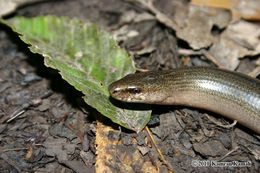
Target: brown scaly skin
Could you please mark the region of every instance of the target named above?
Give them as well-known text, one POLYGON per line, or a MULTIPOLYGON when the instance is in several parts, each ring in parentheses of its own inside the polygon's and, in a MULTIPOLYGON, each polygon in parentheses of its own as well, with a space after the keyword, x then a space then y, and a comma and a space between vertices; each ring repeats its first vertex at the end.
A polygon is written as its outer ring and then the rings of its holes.
POLYGON ((181 68, 168 71, 146 72, 128 75, 121 79, 113 83, 109 87, 110 96, 120 101, 138 103, 182 105, 204 109, 220 114, 226 117, 237 121, 241 124, 253 130, 260 135, 260 80, 252 78, 240 73, 208 67, 191 67, 187 68, 181 68))

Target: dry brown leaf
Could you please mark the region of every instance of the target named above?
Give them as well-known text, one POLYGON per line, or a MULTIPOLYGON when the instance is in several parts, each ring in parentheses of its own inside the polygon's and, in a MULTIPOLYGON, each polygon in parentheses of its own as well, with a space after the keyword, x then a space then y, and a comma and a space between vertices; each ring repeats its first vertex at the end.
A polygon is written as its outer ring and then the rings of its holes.
POLYGON ((45 1, 43 0, 0 0, 0 17, 6 15, 7 15, 15 11, 18 7, 22 5, 36 2, 41 1, 45 1))
POLYGON ((260 1, 258 0, 192 0, 190 4, 206 7, 219 8, 226 9, 230 10, 232 12, 233 20, 239 19, 241 17, 248 20, 260 20, 260 1))
POLYGON ((135 172, 145 172, 154 173, 159 172, 153 164, 148 160, 143 160, 140 153, 137 149, 132 146, 126 146, 122 145, 121 141, 118 141, 117 136, 119 135, 119 131, 117 131, 108 126, 103 125, 100 121, 97 125, 96 142, 96 155, 97 153, 96 165, 95 165, 97 173, 110 172, 126 172, 130 173, 135 172))
POLYGON ((231 18, 230 13, 224 10, 212 9, 203 9, 203 10, 199 7, 190 5, 187 12, 182 12, 185 11, 181 9, 177 9, 176 14, 174 17, 174 19, 178 25, 181 29, 176 32, 177 36, 182 39, 188 42, 191 47, 196 50, 203 48, 208 47, 213 44, 214 40, 214 37, 211 32, 212 28, 214 25, 220 27, 218 28, 223 28, 227 26, 231 18))
POLYGON ((120 23, 128 23, 133 22, 138 23, 144 21, 155 20, 155 17, 152 15, 148 13, 140 13, 140 14, 134 11, 135 10, 131 10, 126 12, 125 12, 121 18, 120 19, 120 23))
POLYGON ((254 56, 259 54, 260 52, 260 43, 259 39, 260 33, 260 26, 246 21, 239 21, 239 22, 229 25, 227 29, 222 33, 219 39, 215 40, 215 42, 209 51, 218 61, 218 62, 224 66, 228 69, 232 70, 236 69, 239 63, 239 58, 242 58, 246 56, 254 56))

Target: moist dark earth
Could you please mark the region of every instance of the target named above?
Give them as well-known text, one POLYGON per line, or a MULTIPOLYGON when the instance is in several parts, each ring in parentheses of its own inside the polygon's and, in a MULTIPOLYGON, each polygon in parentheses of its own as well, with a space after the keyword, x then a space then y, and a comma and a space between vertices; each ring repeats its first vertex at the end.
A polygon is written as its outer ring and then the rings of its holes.
MULTIPOLYGON (((58 72, 44 66, 42 55, 30 53, 26 45, 6 26, 0 24, 0 130, 0 172, 95 172, 96 153, 95 138, 97 115, 96 110, 85 104, 82 98, 83 95, 62 79, 58 72), (52 150, 59 150, 54 144, 63 146, 62 151, 55 155, 52 150), (87 159, 83 161, 80 154, 83 150, 87 159), (53 140, 46 142, 51 136, 53 140), (47 144, 54 145, 50 148, 47 144), (13 119, 9 118, 18 115, 13 119)), ((152 106, 153 114, 149 126, 160 150, 175 172, 259 172, 259 159, 260 155, 259 138, 255 133, 240 125, 233 127, 225 128, 216 124, 230 125, 232 121, 207 111, 183 107, 163 106, 152 106), (224 162, 237 161, 250 164, 249 166, 235 167, 217 167, 203 166, 205 160, 224 162), (192 163, 202 164, 196 168, 192 163)), ((135 4, 127 1, 115 0, 97 1, 85 0, 75 0, 73 1, 59 1, 36 3, 19 8, 16 12, 4 18, 7 19, 16 16, 22 16, 31 17, 50 14, 58 16, 67 16, 73 18, 78 18, 85 22, 95 23, 100 28, 110 32, 120 29, 120 19, 123 15, 131 10, 141 13, 146 10, 135 4)), ((153 70, 166 70, 182 66, 186 57, 177 54, 178 47, 189 48, 186 42, 178 40, 172 30, 154 20, 149 20, 138 23, 128 23, 130 28, 139 32, 139 36, 120 41, 119 45, 129 51, 134 52, 146 47, 155 46, 155 51, 133 56, 137 68, 153 70)), ((136 134, 122 128, 121 140, 127 151, 127 146, 132 145, 131 138, 136 138, 139 146, 146 147, 143 140, 147 135, 146 131, 136 134)), ((190 57, 188 65, 201 65, 214 66, 214 64, 199 55, 190 57)), ((165 4, 171 4, 170 0, 155 1, 155 6, 166 14, 171 15, 171 9, 165 4)), ((249 72, 254 65, 252 59, 246 58, 240 62, 240 71, 249 72)), ((141 153, 141 156, 147 159, 152 159, 155 148, 149 148, 148 153, 141 153)), ((105 118, 106 125, 117 126, 105 118)), ((142 172, 142 170, 132 169, 136 172, 142 172)), ((161 169, 161 172, 167 172, 167 169, 161 169)))

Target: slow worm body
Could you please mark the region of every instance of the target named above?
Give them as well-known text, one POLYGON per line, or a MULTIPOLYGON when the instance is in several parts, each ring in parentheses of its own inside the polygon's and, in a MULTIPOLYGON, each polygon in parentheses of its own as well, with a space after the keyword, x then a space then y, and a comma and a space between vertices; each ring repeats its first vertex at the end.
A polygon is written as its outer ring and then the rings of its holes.
POLYGON ((226 117, 237 121, 241 124, 251 129, 260 134, 260 80, 252 78, 240 73, 206 67, 191 67, 187 68, 181 68, 168 71, 146 72, 128 75, 121 79, 113 83, 109 87, 110 96, 120 101, 138 103, 182 105, 204 109, 220 114, 226 117))

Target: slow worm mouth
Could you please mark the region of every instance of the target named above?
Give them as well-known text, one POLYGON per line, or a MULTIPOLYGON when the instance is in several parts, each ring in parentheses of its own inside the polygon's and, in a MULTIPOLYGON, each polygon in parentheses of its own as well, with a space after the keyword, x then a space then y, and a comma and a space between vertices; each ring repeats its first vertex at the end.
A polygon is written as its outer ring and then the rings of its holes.
POLYGON ((115 95, 117 93, 122 89, 118 87, 117 86, 115 82, 111 84, 110 84, 108 88, 108 90, 111 96, 115 95))
POLYGON ((118 88, 113 88, 109 89, 111 95, 114 95, 121 91, 121 88, 120 88, 116 87, 118 88))

